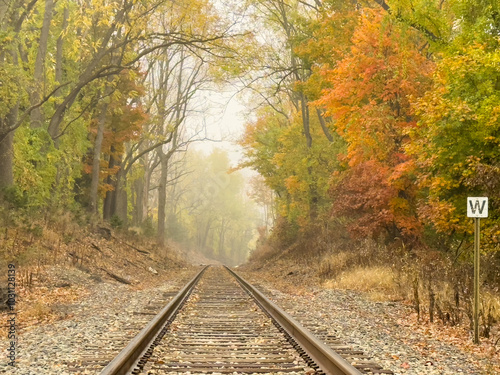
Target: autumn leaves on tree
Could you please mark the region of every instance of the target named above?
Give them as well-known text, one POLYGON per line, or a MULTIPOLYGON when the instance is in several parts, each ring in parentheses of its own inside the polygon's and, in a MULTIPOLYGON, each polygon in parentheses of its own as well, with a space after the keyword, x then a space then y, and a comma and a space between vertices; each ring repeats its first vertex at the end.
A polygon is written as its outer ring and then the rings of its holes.
MULTIPOLYGON (((10 0, 0 3, 0 187, 8 204, 37 211, 85 207, 90 213, 120 222, 141 225, 150 212, 149 187, 153 172, 160 165, 164 182, 170 156, 182 145, 197 138, 183 129, 191 113, 196 92, 212 84, 214 88, 225 76, 226 61, 235 57, 233 44, 241 42, 243 35, 235 31, 232 20, 224 20, 211 2, 205 0, 173 2, 159 0, 145 1, 125 0, 116 2, 103 0, 75 1, 71 0, 41 1, 10 0)), ((165 207, 158 207, 161 218, 159 228, 165 229, 165 207)), ((160 232, 159 242, 163 243, 164 235, 160 232)), ((159 184, 164 189, 159 193, 165 195, 165 184, 159 184)))
POLYGON ((465 196, 490 196, 491 216, 484 226, 485 247, 497 250, 500 233, 497 196, 500 189, 499 144, 500 81, 499 64, 500 9, 497 0, 427 0, 355 1, 321 0, 177 1, 137 1, 11 0, 0 3, 0 186, 8 203, 36 209, 83 206, 104 218, 140 226, 153 211, 160 244, 165 238, 169 184, 177 152, 199 137, 186 131, 186 123, 194 113, 197 92, 231 82, 245 88, 252 110, 241 142, 247 157, 241 164, 258 170, 277 205, 267 210, 298 231, 335 222, 356 238, 398 239, 407 244, 427 244, 437 237, 446 237, 446 251, 457 246, 471 230, 465 218, 465 196))
MULTIPOLYGON (((288 19, 294 26, 294 35, 285 40, 291 45, 296 65, 290 59, 289 70, 300 69, 302 77, 281 82, 276 93, 289 93, 289 104, 275 100, 259 112, 257 119, 249 123, 241 144, 246 147, 247 163, 259 171, 276 193, 281 216, 305 229, 316 222, 305 211, 318 210, 324 223, 333 220, 344 224, 354 238, 382 238, 390 242, 399 239, 408 244, 425 244, 431 236, 446 236, 450 247, 457 246, 472 227, 465 218, 466 196, 489 196, 493 212, 499 203, 498 147, 499 125, 497 113, 500 107, 497 63, 499 28, 498 4, 493 1, 461 1, 450 3, 441 1, 423 0, 411 3, 395 0, 367 2, 314 2, 272 1, 287 10, 288 19), (308 114, 319 111, 322 121, 309 119, 312 143, 304 130, 304 108, 293 104, 294 95, 307 98, 308 114), (326 133, 321 131, 322 122, 328 128, 326 133)), ((489 249, 497 248, 500 234, 497 215, 493 214, 486 224, 485 240, 489 249)), ((277 16, 270 12, 268 18, 277 16)))

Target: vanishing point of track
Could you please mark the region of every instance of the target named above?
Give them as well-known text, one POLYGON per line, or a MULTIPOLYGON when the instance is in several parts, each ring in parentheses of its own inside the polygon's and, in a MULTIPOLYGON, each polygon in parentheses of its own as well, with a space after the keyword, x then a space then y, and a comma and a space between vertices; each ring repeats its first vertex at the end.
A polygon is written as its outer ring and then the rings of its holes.
POLYGON ((101 375, 135 374, 291 374, 327 374, 344 375, 393 373, 365 359, 363 353, 354 351, 342 353, 346 360, 317 338, 253 287, 229 269, 220 267, 203 268, 134 339, 102 370, 101 375))

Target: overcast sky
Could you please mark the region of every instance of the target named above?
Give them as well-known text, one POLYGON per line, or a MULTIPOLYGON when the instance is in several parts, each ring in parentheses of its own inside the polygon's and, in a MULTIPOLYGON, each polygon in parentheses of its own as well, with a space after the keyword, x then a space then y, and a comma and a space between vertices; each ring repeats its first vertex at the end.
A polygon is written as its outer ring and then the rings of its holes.
POLYGON ((235 143, 243 136, 245 121, 245 106, 240 103, 234 91, 230 91, 222 93, 205 91, 198 100, 202 101, 208 106, 209 111, 200 116, 197 121, 202 121, 205 123, 208 137, 214 140, 218 140, 218 142, 205 141, 203 142, 196 142, 191 148, 202 151, 209 153, 215 148, 226 150, 228 152, 232 165, 236 166, 243 156, 241 147, 235 143))

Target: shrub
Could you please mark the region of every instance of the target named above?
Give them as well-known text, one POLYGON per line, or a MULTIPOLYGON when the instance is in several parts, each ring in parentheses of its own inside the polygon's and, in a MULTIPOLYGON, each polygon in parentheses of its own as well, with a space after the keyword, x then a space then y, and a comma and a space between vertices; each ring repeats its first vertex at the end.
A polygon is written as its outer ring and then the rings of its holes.
POLYGON ((110 220, 110 225, 115 229, 121 229, 123 226, 123 220, 116 215, 113 215, 110 220))
POLYGON ((157 234, 156 233, 155 227, 153 221, 151 217, 147 217, 143 222, 141 225, 142 232, 144 236, 152 238, 153 237, 157 234))
POLYGON ((28 201, 28 197, 26 191, 22 191, 18 186, 13 185, 11 186, 5 187, 1 190, 0 195, 5 202, 9 203, 12 207, 17 209, 26 207, 28 201))

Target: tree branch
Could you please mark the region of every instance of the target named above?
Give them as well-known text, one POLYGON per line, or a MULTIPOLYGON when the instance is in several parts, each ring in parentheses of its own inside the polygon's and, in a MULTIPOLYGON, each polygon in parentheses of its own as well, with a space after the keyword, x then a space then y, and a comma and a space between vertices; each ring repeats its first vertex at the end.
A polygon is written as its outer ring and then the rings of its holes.
POLYGON ((32 106, 25 110, 23 114, 17 122, 0 133, 0 143, 7 135, 7 134, 15 130, 22 125, 22 124, 30 115, 32 111, 42 106, 46 102, 61 88, 70 84, 70 82, 62 84, 57 87, 40 101, 40 102, 32 106))
POLYGON ((412 21, 408 20, 400 14, 394 14, 391 7, 383 0, 373 0, 390 14, 394 16, 396 19, 405 23, 417 30, 421 32, 429 39, 434 42, 438 42, 442 43, 443 42, 442 38, 436 35, 432 32, 423 26, 412 21))

